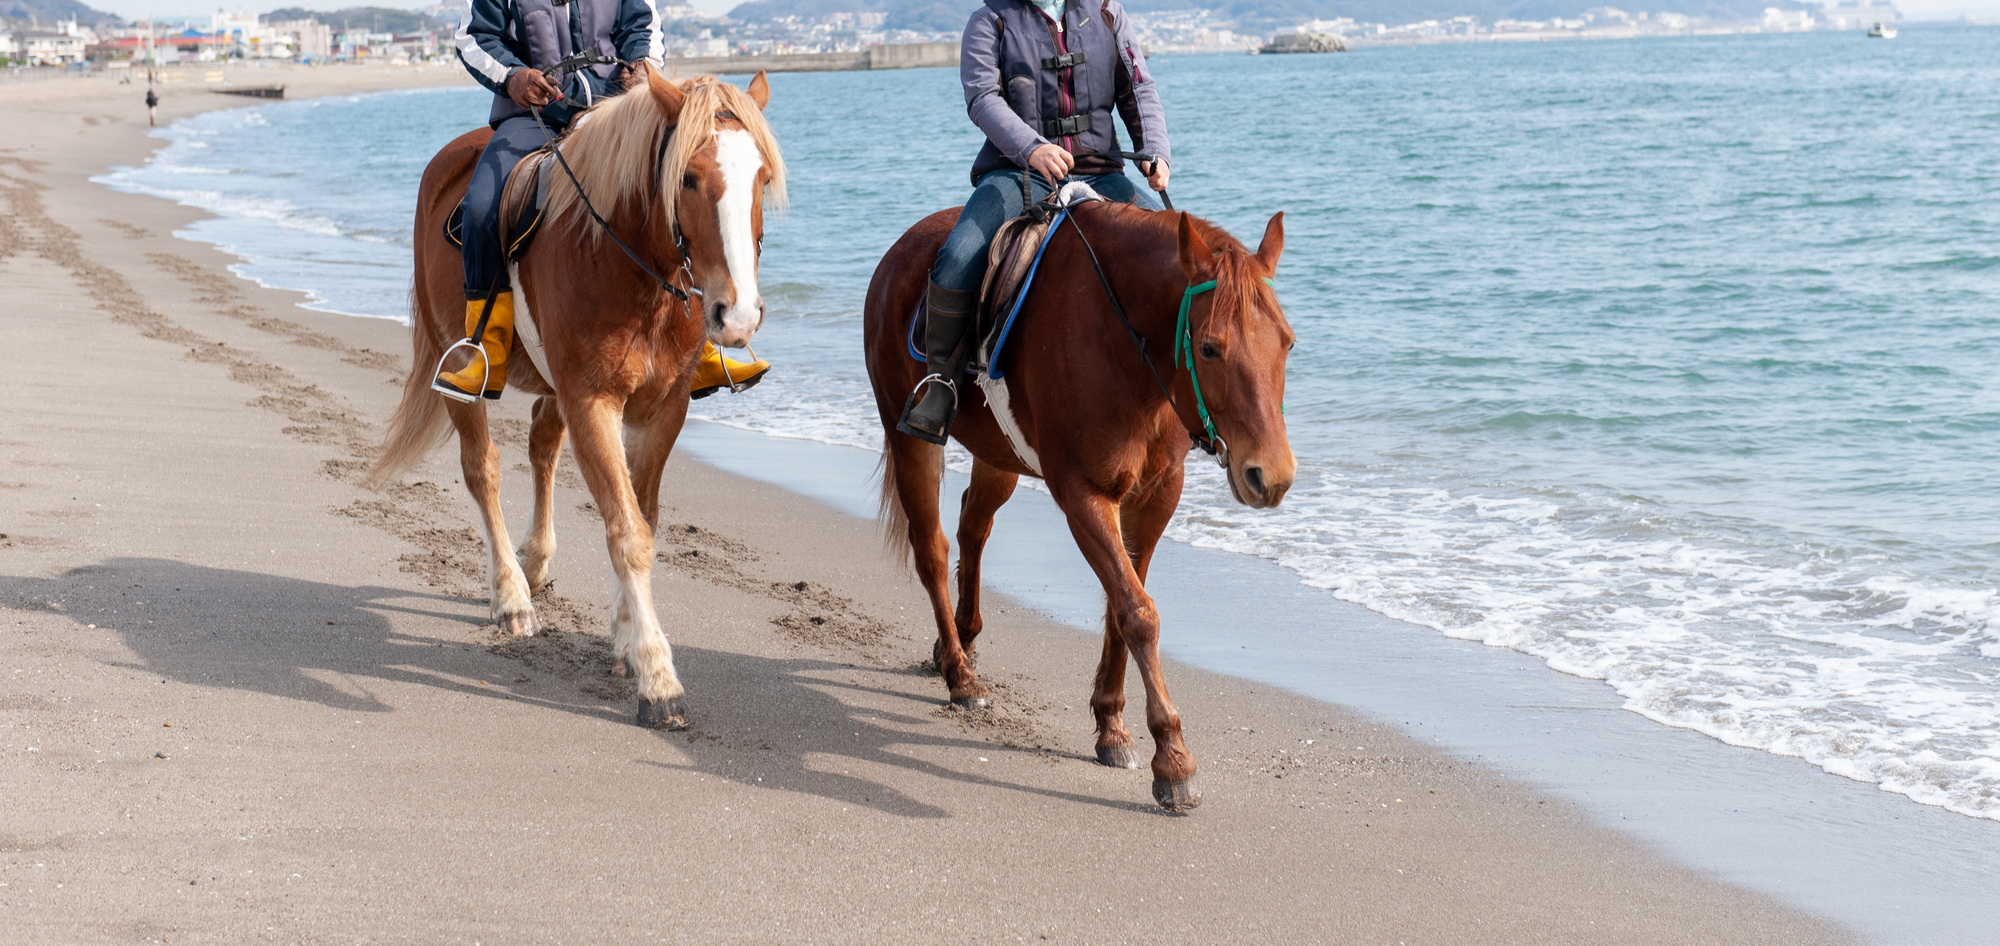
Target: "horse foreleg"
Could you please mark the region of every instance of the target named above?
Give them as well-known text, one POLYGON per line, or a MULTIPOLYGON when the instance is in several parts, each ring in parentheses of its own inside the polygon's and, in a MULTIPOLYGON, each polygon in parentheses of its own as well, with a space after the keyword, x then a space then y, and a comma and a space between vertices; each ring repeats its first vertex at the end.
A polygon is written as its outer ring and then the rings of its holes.
POLYGON ((893 477, 896 500, 902 510, 917 576, 932 604, 939 635, 933 649, 933 660, 947 685, 952 704, 973 709, 986 707, 989 693, 977 678, 955 627, 947 581, 949 545, 942 529, 938 501, 943 469, 941 448, 892 431, 888 436, 887 475, 893 477))
POLYGON ((684 425, 689 403, 686 397, 668 399, 643 426, 632 429, 634 436, 628 437, 629 469, 641 514, 652 530, 659 529, 659 499, 664 467, 684 425))
MULTIPOLYGON (((1144 583, 1154 549, 1178 505, 1185 466, 1159 448, 1154 451, 1138 487, 1121 502, 1118 520, 1125 549, 1140 582, 1144 583)), ((1097 761, 1108 766, 1137 769, 1141 758, 1121 716, 1125 705, 1124 680, 1128 654, 1117 610, 1107 605, 1103 648, 1091 702, 1097 725, 1097 761)))
POLYGON ((548 581, 549 566, 557 550, 557 542, 554 530, 554 475, 567 432, 554 398, 543 395, 535 401, 529 435, 529 453, 533 470, 534 492, 533 514, 528 539, 520 548, 521 565, 530 590, 539 591, 548 581))
POLYGON ((565 398, 564 413, 571 427, 573 453, 605 524, 607 547, 619 588, 611 619, 615 649, 624 657, 637 684, 640 701, 637 722, 650 728, 685 729, 688 724, 684 690, 674 670, 671 651, 652 606, 650 575, 654 552, 652 529, 641 513, 628 472, 621 435, 621 410, 599 397, 580 397, 573 401, 565 398))
POLYGON ((959 595, 955 618, 958 639, 971 660, 975 657, 976 638, 984 627, 979 605, 981 561, 984 545, 990 536, 995 512, 1011 497, 1018 483, 1019 475, 1001 470, 975 458, 971 476, 971 483, 963 494, 957 535, 960 553, 958 572, 959 595))
POLYGON ((532 635, 537 627, 526 581, 515 558, 499 499, 500 464, 498 451, 488 432, 485 405, 452 403, 447 410, 459 436, 463 480, 481 515, 489 558, 488 582, 490 615, 503 632, 519 636, 532 635))
MULTIPOLYGON (((1182 739, 1180 717, 1173 705, 1162 676, 1158 651, 1159 621, 1156 605, 1143 587, 1125 544, 1118 507, 1113 500, 1085 487, 1050 484, 1084 556, 1106 590, 1109 613, 1116 619, 1107 621, 1106 634, 1116 634, 1137 665, 1147 693, 1147 724, 1157 747, 1150 766, 1154 774, 1153 793, 1157 802, 1169 810, 1186 810, 1201 803, 1194 782, 1196 766, 1182 739)), ((1107 643, 1105 659, 1115 656, 1107 643)))

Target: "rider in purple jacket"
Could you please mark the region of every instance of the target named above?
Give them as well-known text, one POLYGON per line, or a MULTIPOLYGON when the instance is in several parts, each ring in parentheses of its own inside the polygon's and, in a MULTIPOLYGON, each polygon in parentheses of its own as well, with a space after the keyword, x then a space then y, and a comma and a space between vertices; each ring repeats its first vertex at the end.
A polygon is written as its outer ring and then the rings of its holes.
POLYGON ((957 405, 957 387, 970 352, 955 354, 971 324, 991 242, 1001 223, 1024 212, 1022 177, 1028 176, 1037 201, 1070 179, 1082 181, 1106 198, 1158 210, 1162 205, 1125 175, 1120 149, 1152 156, 1142 169, 1152 190, 1166 190, 1170 153, 1163 109, 1123 8, 1116 0, 984 0, 963 31, 960 67, 968 114, 988 138, 972 165, 974 191, 942 249, 928 288, 926 344, 929 371, 897 429, 931 443, 943 444, 957 405), (1114 108, 1130 135, 1130 149, 1120 148, 1112 119, 1114 108))

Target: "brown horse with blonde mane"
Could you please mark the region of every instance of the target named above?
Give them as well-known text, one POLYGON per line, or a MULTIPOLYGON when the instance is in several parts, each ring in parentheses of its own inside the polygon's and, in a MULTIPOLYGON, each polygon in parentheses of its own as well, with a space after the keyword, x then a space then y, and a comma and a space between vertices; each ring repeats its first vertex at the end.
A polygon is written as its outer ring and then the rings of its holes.
POLYGON ((1126 658, 1135 661, 1145 689, 1156 802, 1173 811, 1199 805, 1195 769, 1163 678, 1159 653, 1160 617, 1143 584, 1153 551, 1180 500, 1186 457, 1193 443, 1215 441, 1236 500, 1260 509, 1280 503, 1296 471, 1282 416, 1285 362, 1294 337, 1269 282, 1283 248, 1282 213, 1272 218, 1255 253, 1219 228, 1186 214, 1095 202, 1077 205, 1055 231, 1001 354, 1003 379, 963 385, 952 435, 974 455, 971 482, 961 498, 957 608, 946 585, 948 545, 938 516, 943 449, 895 430, 904 405, 927 368, 907 350, 910 322, 958 209, 938 212, 915 225, 890 249, 874 274, 864 308, 867 362, 886 438, 882 501, 890 540, 914 555, 916 570, 933 606, 939 637, 933 653, 954 705, 983 708, 989 696, 973 670, 972 649, 983 624, 979 610, 980 557, 996 513, 1025 474, 1043 479, 1107 595, 1102 654, 1091 699, 1098 762, 1137 769, 1140 755, 1122 720, 1126 658), (1103 265, 1101 282, 1085 239, 1103 265))
POLYGON ((456 429, 465 483, 480 513, 489 549, 490 615, 506 632, 526 636, 538 629, 530 594, 546 584, 556 543, 552 525, 554 468, 566 436, 601 516, 619 589, 610 614, 615 656, 637 678, 640 725, 679 729, 688 725, 684 693, 653 606, 650 577, 663 467, 686 418, 693 370, 705 337, 725 346, 743 346, 762 324, 763 307, 756 280, 764 203, 784 200, 784 169, 775 139, 761 112, 770 92, 761 72, 744 91, 711 76, 670 81, 643 64, 632 70, 626 92, 591 107, 558 145, 578 181, 555 169, 540 232, 509 270, 520 304, 507 377, 509 385, 535 397, 529 440, 534 482, 534 518, 517 560, 499 507, 500 458, 488 430, 486 405, 448 400, 429 390, 442 354, 464 334, 461 254, 441 226, 463 195, 490 130, 471 131, 443 147, 423 174, 416 216, 412 368, 371 481, 378 484, 409 468, 456 429), (608 228, 638 259, 629 259, 604 232, 608 228), (584 198, 605 221, 593 221, 584 198))

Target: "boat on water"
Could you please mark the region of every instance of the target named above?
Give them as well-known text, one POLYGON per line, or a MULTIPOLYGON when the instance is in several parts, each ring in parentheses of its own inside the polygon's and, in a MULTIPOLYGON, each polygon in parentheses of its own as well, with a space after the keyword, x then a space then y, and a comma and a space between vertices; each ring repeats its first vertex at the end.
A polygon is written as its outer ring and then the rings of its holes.
POLYGON ((1875 38, 1892 39, 1897 37, 1898 30, 1878 21, 1867 33, 1868 37, 1875 38))

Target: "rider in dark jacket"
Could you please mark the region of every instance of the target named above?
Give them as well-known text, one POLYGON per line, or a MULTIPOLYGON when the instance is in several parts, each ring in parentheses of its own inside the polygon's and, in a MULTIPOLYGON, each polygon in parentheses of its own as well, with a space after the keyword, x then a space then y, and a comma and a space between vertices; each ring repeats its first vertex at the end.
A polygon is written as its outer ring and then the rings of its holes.
POLYGON ((1116 0, 985 0, 964 29, 961 48, 961 79, 970 118, 988 137, 971 168, 974 191, 942 249, 928 288, 926 344, 930 374, 919 384, 922 395, 906 411, 898 430, 929 442, 943 444, 957 406, 957 385, 969 351, 954 357, 972 321, 992 239, 1002 223, 1024 212, 1022 178, 1028 176, 1038 201, 1068 180, 1081 180, 1104 197, 1157 210, 1161 204, 1127 177, 1111 115, 1115 109, 1130 135, 1132 152, 1153 156, 1142 169, 1153 191, 1167 188, 1170 153, 1163 109, 1123 8, 1116 0))
MULTIPOLYGON (((479 321, 491 295, 492 305, 470 363, 455 371, 440 371, 432 389, 460 401, 497 398, 505 384, 505 362, 512 339, 513 307, 498 231, 499 200, 509 173, 524 156, 548 142, 529 109, 536 106, 551 133, 567 127, 589 104, 620 92, 625 68, 645 60, 660 62, 662 47, 654 0, 469 0, 455 39, 459 58, 475 79, 495 94, 488 119, 495 132, 476 164, 463 205, 462 233, 468 337, 479 331, 479 321)), ((759 380, 767 364, 736 365, 733 385, 717 350, 708 345, 693 386, 698 397, 726 384, 739 388, 759 380)))

